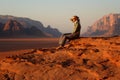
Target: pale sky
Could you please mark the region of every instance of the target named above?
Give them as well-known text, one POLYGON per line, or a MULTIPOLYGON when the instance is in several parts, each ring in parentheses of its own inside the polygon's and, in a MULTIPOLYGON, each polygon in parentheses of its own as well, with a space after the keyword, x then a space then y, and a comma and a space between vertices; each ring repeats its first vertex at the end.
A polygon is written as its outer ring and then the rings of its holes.
POLYGON ((94 22, 100 18, 105 15, 107 15, 111 13, 120 13, 120 0, 0 0, 0 15, 11 15, 19 17, 27 17, 34 20, 37 20, 43 23, 44 26, 50 25, 55 28, 59 29, 60 31, 64 33, 67 32, 71 32, 73 28, 73 25, 71 21, 70 20, 71 17, 75 15, 79 16, 81 21, 82 28, 82 32, 84 32, 88 26, 91 26, 94 22))

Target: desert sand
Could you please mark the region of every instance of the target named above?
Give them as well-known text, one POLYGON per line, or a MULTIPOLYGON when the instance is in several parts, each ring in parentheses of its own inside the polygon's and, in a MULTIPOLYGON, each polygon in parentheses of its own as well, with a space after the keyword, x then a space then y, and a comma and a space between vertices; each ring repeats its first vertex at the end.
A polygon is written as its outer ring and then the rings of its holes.
POLYGON ((7 56, 13 55, 14 54, 18 54, 25 53, 29 52, 34 49, 44 48, 57 47, 58 45, 58 38, 17 38, 9 39, 11 38, 7 39, 0 39, 0 60, 6 57, 7 56))
POLYGON ((58 46, 58 38, 30 38, 24 39, 26 38, 19 38, 21 39, 17 38, 12 38, 14 39, 0 39, 0 52, 14 51, 19 50, 27 49, 40 48, 47 48, 54 47, 58 46))
POLYGON ((35 48, 24 51, 19 51, 20 54, 12 55, 8 56, 0 61, 0 80, 120 80, 120 37, 110 37, 106 38, 100 37, 99 38, 95 37, 93 38, 80 38, 72 41, 68 44, 66 44, 64 48, 60 49, 56 49, 55 47, 47 48, 35 48))

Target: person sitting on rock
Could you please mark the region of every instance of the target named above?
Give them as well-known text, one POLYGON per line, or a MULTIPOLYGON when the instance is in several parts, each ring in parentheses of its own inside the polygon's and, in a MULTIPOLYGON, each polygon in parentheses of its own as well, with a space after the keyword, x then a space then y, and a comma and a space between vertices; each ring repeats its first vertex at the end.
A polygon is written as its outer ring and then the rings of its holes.
POLYGON ((59 40, 59 46, 60 44, 59 48, 64 47, 65 44, 68 39, 69 41, 75 39, 79 38, 80 34, 81 27, 80 20, 78 16, 74 16, 70 19, 74 24, 74 29, 72 33, 66 33, 61 36, 59 40))

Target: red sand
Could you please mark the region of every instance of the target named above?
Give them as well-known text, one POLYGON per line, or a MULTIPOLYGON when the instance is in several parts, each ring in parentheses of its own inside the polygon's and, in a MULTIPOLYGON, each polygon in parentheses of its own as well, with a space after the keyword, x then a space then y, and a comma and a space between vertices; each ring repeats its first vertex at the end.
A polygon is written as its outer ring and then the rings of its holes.
POLYGON ((66 45, 65 48, 59 49, 54 48, 44 49, 34 49, 29 52, 21 51, 19 52, 22 52, 18 55, 11 56, 6 58, 5 59, 0 61, 0 79, 5 80, 120 80, 120 37, 112 37, 110 38, 81 38, 70 42, 70 44, 66 45))

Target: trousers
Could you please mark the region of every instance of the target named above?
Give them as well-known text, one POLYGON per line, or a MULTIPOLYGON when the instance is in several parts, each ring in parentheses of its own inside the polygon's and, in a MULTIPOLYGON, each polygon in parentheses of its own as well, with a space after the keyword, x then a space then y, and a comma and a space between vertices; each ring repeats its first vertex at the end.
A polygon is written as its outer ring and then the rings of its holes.
POLYGON ((67 40, 70 41, 70 40, 78 38, 78 36, 77 38, 74 34, 70 33, 66 33, 62 35, 59 40, 59 45, 64 46, 67 40))

